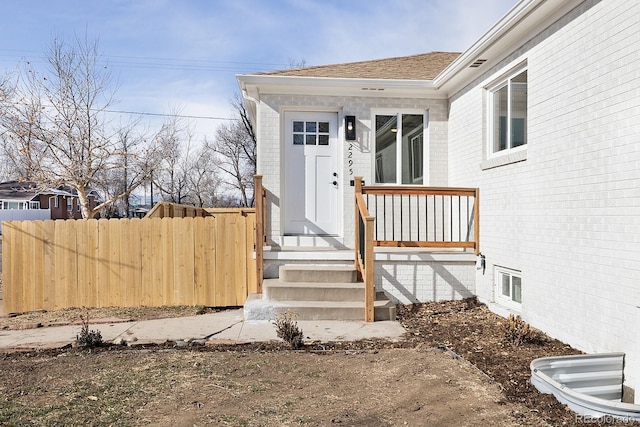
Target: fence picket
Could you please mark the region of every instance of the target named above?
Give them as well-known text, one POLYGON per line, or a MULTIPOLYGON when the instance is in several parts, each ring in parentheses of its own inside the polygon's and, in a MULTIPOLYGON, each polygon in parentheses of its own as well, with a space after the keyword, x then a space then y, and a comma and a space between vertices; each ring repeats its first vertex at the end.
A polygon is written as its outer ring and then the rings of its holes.
POLYGON ((255 213, 249 209, 237 210, 226 210, 207 215, 183 218, 158 218, 123 220, 82 220, 12 221, 3 223, 3 312, 21 312, 38 309, 52 310, 73 307, 192 305, 219 306, 237 306, 243 304, 249 292, 254 292, 257 287, 253 254, 255 235, 255 213))

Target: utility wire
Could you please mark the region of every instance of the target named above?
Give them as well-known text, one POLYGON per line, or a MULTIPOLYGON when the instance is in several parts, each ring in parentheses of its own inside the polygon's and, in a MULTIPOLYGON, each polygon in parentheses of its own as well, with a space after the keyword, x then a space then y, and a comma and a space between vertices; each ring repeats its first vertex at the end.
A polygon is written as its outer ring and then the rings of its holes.
POLYGON ((213 120, 217 120, 236 121, 241 119, 235 118, 207 116, 184 115, 176 114, 159 113, 141 112, 132 111, 116 110, 112 110, 106 109, 101 111, 113 113, 126 114, 131 114, 149 116, 173 117, 180 118, 200 119, 213 120))

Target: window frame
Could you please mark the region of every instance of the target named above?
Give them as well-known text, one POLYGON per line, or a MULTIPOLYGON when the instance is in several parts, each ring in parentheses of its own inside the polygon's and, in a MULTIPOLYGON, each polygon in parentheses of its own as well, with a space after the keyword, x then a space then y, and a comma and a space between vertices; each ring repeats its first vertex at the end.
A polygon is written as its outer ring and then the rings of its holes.
POLYGON ((495 288, 496 302, 507 307, 520 311, 522 308, 522 276, 521 271, 498 266, 495 266, 494 282, 495 288), (519 279, 519 283, 520 301, 518 302, 514 297, 514 284, 513 279, 515 278, 519 279), (509 277, 509 295, 505 295, 503 292, 503 277, 509 277))
POLYGON ((485 87, 487 94, 487 158, 493 158, 507 155, 527 150, 528 142, 528 118, 529 114, 528 109, 529 102, 528 101, 528 65, 525 63, 511 69, 485 87), (512 117, 512 103, 513 99, 512 88, 513 84, 518 82, 512 82, 512 79, 527 71, 527 98, 526 115, 524 119, 524 143, 514 148, 511 134, 512 120, 516 118, 512 117), (507 140, 506 143, 507 147, 505 149, 494 151, 495 143, 495 98, 498 91, 504 87, 508 87, 507 100, 507 115, 506 120, 507 128, 505 132, 507 140))
MULTIPOLYGON (((385 186, 406 186, 417 185, 428 186, 428 168, 429 160, 428 139, 429 111, 425 109, 407 109, 403 108, 395 109, 390 109, 372 109, 371 127, 372 142, 371 140, 373 156, 371 160, 372 164, 372 181, 374 185, 385 186), (403 163, 402 152, 402 142, 403 132, 402 127, 402 115, 422 115, 422 131, 420 135, 422 139, 422 184, 416 184, 412 172, 413 167, 409 158, 407 165, 407 171, 414 182, 408 183, 402 183, 402 167, 403 163), (398 128, 396 135, 396 176, 394 182, 378 182, 377 178, 384 175, 378 171, 378 167, 382 162, 381 153, 377 153, 376 116, 390 116, 395 115, 398 128)), ((408 135, 409 152, 412 153, 412 140, 418 136, 418 132, 408 135)))

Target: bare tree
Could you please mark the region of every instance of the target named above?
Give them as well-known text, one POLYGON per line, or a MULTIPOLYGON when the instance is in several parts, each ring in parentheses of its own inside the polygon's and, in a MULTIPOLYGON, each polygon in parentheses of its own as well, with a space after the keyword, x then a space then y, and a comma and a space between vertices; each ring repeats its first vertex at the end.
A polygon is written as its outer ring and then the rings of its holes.
POLYGON ((188 176, 189 167, 188 163, 191 150, 192 135, 188 127, 182 123, 174 114, 171 119, 164 123, 161 129, 154 138, 154 144, 158 149, 152 177, 153 184, 163 200, 175 203, 189 203, 191 198, 188 176))
POLYGON ((253 193, 253 177, 256 172, 256 136, 244 104, 238 95, 230 102, 235 111, 236 120, 221 125, 217 130, 215 141, 205 141, 206 146, 218 154, 218 166, 227 178, 223 181, 227 186, 239 192, 242 206, 252 206, 254 202, 253 193))
POLYGON ((127 148, 124 152, 121 139, 123 128, 119 128, 107 120, 107 110, 114 102, 111 76, 107 65, 101 61, 98 51, 98 43, 78 38, 69 43, 55 37, 46 54, 48 67, 43 71, 38 71, 28 62, 24 63, 6 97, 0 101, 0 125, 4 150, 10 161, 24 178, 35 182, 38 186, 52 188, 67 185, 77 191, 83 217, 92 218, 103 208, 130 194, 147 177, 145 167, 150 150, 139 147, 135 150, 127 148), (120 191, 106 196, 104 201, 92 209, 89 204, 89 191, 106 188, 107 184, 101 180, 112 176, 112 171, 124 168, 135 173, 127 177, 127 186, 120 191), (128 159, 123 167, 123 158, 128 159))
POLYGON ((148 164, 143 164, 141 168, 137 163, 142 158, 146 158, 148 151, 147 142, 148 138, 143 134, 139 133, 138 129, 139 119, 124 125, 118 126, 113 137, 116 141, 117 153, 113 163, 119 165, 109 170, 104 170, 96 172, 96 185, 100 185, 99 191, 109 199, 117 199, 110 206, 102 210, 109 217, 116 216, 120 217, 129 215, 131 205, 130 201, 132 191, 144 182, 150 168, 148 164), (122 193, 123 197, 117 198, 122 193))
POLYGON ((205 146, 201 146, 197 151, 193 157, 189 162, 189 172, 187 176, 192 193, 194 197, 194 204, 199 207, 211 207, 220 206, 223 202, 222 196, 219 194, 220 188, 220 181, 215 169, 216 163, 213 152, 205 146))

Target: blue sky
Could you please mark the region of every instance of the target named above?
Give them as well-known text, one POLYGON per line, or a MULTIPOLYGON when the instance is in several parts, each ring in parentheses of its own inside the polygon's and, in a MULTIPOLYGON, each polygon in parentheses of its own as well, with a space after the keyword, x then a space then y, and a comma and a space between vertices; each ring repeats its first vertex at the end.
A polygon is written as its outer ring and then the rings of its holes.
MULTIPOLYGON (((5 0, 2 6, 4 19, 0 31, 0 73, 10 72, 22 58, 44 67, 43 54, 54 35, 67 39, 78 36, 98 39, 100 51, 118 82, 116 110, 165 114, 178 110, 183 115, 225 118, 231 115, 229 101, 238 90, 235 75, 253 72, 287 68, 302 61, 309 66, 409 55, 433 51, 464 51, 516 4, 515 0, 162 0, 5 0)), ((197 139, 212 133, 221 120, 190 119, 197 139)), ((151 127, 157 119, 145 116, 151 127)))

